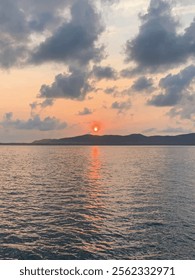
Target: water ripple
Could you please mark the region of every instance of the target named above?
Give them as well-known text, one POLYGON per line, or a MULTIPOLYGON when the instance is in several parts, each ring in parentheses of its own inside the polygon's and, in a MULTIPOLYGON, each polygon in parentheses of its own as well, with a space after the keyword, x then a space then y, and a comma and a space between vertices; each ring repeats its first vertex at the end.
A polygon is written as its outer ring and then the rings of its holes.
POLYGON ((22 147, 0 146, 0 259, 7 259, 195 259, 195 254, 193 250, 195 231, 194 214, 195 190, 194 186, 195 152, 195 147, 22 147))

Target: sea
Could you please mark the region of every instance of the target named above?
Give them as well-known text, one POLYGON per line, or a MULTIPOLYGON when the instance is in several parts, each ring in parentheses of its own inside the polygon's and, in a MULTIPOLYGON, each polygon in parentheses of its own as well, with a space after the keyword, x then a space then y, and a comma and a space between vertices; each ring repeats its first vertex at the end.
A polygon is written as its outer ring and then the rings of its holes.
POLYGON ((152 260, 160 260, 195 259, 195 147, 188 146, 31 146, 0 146, 0 259, 39 260, 152 260))

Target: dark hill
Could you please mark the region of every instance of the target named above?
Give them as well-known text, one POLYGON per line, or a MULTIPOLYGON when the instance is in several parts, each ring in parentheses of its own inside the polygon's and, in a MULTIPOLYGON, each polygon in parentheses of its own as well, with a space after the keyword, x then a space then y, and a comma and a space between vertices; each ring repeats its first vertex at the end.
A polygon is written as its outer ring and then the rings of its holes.
POLYGON ((35 141, 31 144, 36 145, 195 145, 195 133, 191 133, 191 134, 180 135, 174 136, 150 136, 148 137, 141 134, 133 134, 125 136, 115 135, 106 135, 100 136, 88 134, 74 137, 57 139, 47 139, 35 141))

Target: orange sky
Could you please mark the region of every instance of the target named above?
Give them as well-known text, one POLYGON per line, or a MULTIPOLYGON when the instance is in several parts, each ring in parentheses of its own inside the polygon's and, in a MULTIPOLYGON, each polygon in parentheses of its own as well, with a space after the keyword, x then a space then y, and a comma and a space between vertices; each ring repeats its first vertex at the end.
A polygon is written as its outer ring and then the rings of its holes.
POLYGON ((151 30, 156 33, 161 32, 167 36, 175 38, 175 54, 180 40, 179 33, 183 36, 182 44, 186 44, 185 36, 191 37, 191 29, 185 29, 193 24, 193 16, 195 9, 195 4, 180 0, 175 7, 163 0, 153 1, 139 0, 134 3, 126 0, 116 1, 110 1, 106 4, 98 0, 89 2, 85 0, 63 1, 49 1, 48 7, 44 7, 29 0, 29 5, 20 6, 23 2, 17 1, 10 5, 9 10, 3 9, 8 21, 3 22, 0 29, 0 64, 1 68, 0 77, 0 142, 12 142, 31 141, 44 138, 58 138, 90 133, 93 123, 99 123, 99 128, 98 134, 121 134, 142 133, 147 135, 156 134, 175 134, 191 132, 194 128, 195 110, 193 106, 195 102, 193 85, 195 74, 193 63, 195 50, 179 54, 177 58, 170 54, 165 41, 161 41, 162 53, 155 43, 148 50, 140 45, 144 37, 143 45, 152 40, 151 30), (125 78, 121 71, 126 69, 133 71, 125 78), (15 17, 13 22, 9 20, 10 10, 15 17), (48 19, 43 19, 44 12, 48 12, 48 19), (154 23, 158 17, 158 29, 154 23), (167 29, 166 22, 170 22, 171 26, 167 29), (138 13, 146 16, 140 19, 138 13), (9 51, 3 48, 5 42, 9 51), (154 57, 159 51, 159 59, 154 57), (73 32, 81 32, 76 36, 73 32), (179 17, 180 25, 176 22, 179 17), (165 56, 162 61, 160 55, 165 56), (151 60, 147 59, 151 54, 151 60))

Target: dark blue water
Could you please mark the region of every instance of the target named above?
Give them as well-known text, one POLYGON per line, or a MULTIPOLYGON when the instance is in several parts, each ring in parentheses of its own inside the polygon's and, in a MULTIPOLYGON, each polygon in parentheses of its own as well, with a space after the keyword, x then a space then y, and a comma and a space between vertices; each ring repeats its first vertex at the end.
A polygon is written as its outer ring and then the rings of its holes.
POLYGON ((0 259, 160 259, 195 259, 194 241, 195 240, 195 147, 46 147, 28 147, 0 146, 0 259))

